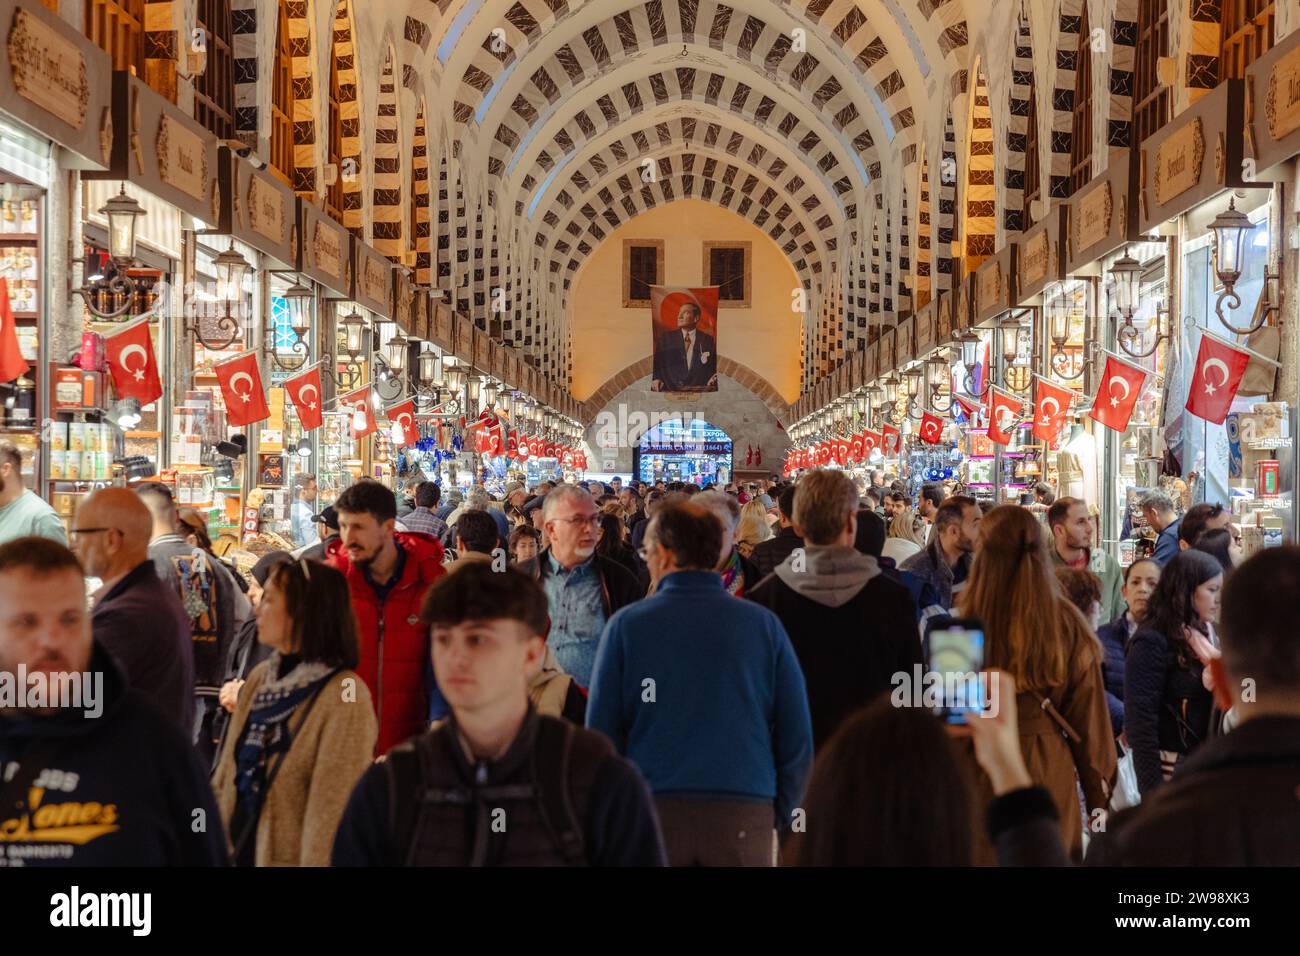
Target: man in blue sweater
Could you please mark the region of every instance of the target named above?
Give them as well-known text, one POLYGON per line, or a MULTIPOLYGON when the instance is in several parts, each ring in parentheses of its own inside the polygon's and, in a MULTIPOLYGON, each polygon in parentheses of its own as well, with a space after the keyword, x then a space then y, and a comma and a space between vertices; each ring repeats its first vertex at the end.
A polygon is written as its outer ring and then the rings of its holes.
POLYGON ((643 551, 657 589, 653 596, 614 613, 604 629, 594 664, 587 720, 640 768, 654 793, 670 865, 773 865, 773 828, 787 832, 796 818, 813 755, 811 721, 803 674, 781 621, 768 609, 727 595, 715 567, 724 531, 718 518, 702 507, 683 503, 662 508, 649 523, 643 551))

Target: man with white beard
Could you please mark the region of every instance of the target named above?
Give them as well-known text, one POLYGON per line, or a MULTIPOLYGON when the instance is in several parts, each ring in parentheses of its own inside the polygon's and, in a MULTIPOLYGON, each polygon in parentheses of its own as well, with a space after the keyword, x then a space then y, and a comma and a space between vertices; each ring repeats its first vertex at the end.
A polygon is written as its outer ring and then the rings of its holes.
POLYGON ((600 514, 591 494, 579 486, 562 484, 549 491, 543 502, 543 522, 550 545, 537 556, 519 565, 519 569, 539 580, 547 596, 551 625, 547 640, 561 667, 583 687, 588 685, 600 637, 606 621, 616 610, 644 596, 644 589, 624 566, 594 553, 600 532, 600 514))

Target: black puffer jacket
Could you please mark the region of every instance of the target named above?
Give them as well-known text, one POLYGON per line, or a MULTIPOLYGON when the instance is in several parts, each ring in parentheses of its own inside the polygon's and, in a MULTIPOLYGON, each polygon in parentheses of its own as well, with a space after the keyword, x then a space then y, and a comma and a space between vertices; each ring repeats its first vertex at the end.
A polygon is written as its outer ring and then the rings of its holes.
POLYGON ((1263 716, 1245 720, 1229 734, 1211 740, 1177 766, 1173 778, 1135 807, 1110 817, 1105 833, 1094 836, 1085 861, 1092 866, 1295 866, 1300 859, 1300 717, 1263 716))
POLYGON ((1176 644, 1154 629, 1140 628, 1129 643, 1125 664, 1124 707, 1125 734, 1133 753, 1134 766, 1140 791, 1145 795, 1162 784, 1159 750, 1189 754, 1208 737, 1213 711, 1213 698, 1202 682, 1203 665, 1193 658, 1188 664, 1179 660, 1176 644))

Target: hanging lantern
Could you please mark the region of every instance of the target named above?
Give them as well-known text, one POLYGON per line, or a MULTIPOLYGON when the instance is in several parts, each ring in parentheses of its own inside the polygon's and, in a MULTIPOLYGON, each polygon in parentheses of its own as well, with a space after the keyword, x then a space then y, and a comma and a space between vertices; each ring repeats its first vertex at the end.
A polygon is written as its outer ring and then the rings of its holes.
POLYGON ((1125 255, 1113 263, 1110 269, 1111 278, 1115 284, 1115 295, 1117 311, 1123 316, 1126 322, 1130 321, 1140 302, 1140 282, 1143 269, 1140 262, 1127 254, 1127 249, 1125 255))
POLYGON ((133 198, 127 195, 123 183, 119 195, 108 200, 99 211, 108 221, 109 243, 109 251, 111 256, 122 268, 134 261, 136 256, 137 226, 139 219, 146 215, 144 208, 133 198))
POLYGON ((1219 281, 1227 290, 1231 291, 1240 277, 1242 270, 1242 254, 1245 234, 1253 228, 1247 215, 1235 209, 1235 199, 1230 197, 1229 208, 1218 215, 1210 225, 1214 236, 1216 254, 1216 271, 1219 281))
POLYGON ((282 294, 289 317, 290 327, 300 340, 306 337, 310 330, 312 318, 312 306, 314 299, 314 292, 309 288, 297 282, 282 294))
POLYGON ((345 340, 345 352, 355 360, 364 353, 364 333, 368 330, 366 321, 355 309, 343 319, 341 323, 345 340))
POLYGON ((962 364, 968 371, 974 367, 978 359, 978 349, 980 345, 980 337, 972 330, 966 330, 959 339, 961 348, 962 364))
POLYGON ((228 249, 219 254, 214 261, 217 281, 218 299, 225 303, 228 316, 242 302, 244 280, 251 268, 249 263, 234 247, 232 240, 228 249))
POLYGON ((438 369, 438 355, 433 349, 419 353, 417 368, 418 382, 425 387, 430 387, 436 384, 440 384, 438 369))
POLYGON ((394 375, 401 376, 405 369, 410 341, 400 330, 389 340, 384 347, 386 360, 390 370, 394 375))

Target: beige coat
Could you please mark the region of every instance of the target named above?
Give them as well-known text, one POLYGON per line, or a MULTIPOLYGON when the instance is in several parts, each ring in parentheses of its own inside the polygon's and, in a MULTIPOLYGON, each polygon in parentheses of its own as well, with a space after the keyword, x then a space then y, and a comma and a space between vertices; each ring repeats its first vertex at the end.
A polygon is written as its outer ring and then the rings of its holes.
MULTIPOLYGON (((305 721, 296 713, 290 720, 293 741, 269 793, 265 797, 256 833, 255 866, 329 866, 335 833, 349 797, 360 776, 370 766, 377 735, 377 724, 370 694, 364 682, 351 670, 337 673, 320 692, 305 721)), ((236 800, 235 748, 248 720, 254 696, 266 678, 270 661, 261 663, 251 673, 241 691, 212 783, 222 818, 228 831, 236 800)), ((230 834, 232 842, 239 834, 230 834)))

